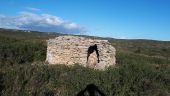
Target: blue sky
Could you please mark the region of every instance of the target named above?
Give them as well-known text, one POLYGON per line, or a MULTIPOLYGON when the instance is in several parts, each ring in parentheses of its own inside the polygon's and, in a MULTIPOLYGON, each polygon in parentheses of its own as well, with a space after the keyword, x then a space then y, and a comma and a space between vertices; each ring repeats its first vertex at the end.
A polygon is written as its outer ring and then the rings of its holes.
POLYGON ((170 41, 170 0, 1 0, 0 7, 0 27, 7 28, 13 28, 33 30, 44 31, 53 31, 67 33, 72 34, 81 34, 99 36, 103 37, 107 37, 131 39, 147 39, 162 40, 166 40, 170 41))

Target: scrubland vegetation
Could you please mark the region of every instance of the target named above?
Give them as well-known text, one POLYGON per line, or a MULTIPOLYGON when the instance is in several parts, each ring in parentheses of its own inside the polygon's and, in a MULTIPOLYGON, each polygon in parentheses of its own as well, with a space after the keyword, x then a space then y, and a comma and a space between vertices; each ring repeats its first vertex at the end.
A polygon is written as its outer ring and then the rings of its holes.
POLYGON ((113 68, 112 66, 105 71, 101 71, 85 68, 78 65, 73 66, 69 67, 61 65, 53 65, 49 66, 44 63, 46 56, 46 40, 54 37, 61 34, 52 34, 36 32, 25 32, 6 30, 1 29, 0 34, 0 95, 5 96, 74 96, 82 90, 89 84, 93 84, 97 86, 106 96, 170 96, 170 42, 164 41, 142 40, 129 40, 107 39, 117 48, 117 56, 116 54, 117 61, 117 65, 113 68))

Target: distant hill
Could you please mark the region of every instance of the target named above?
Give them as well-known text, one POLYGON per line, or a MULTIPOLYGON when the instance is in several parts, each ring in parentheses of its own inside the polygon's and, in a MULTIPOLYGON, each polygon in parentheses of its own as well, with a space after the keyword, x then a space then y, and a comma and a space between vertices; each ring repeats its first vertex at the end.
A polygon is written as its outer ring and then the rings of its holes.
POLYGON ((22 30, 10 29, 6 29, 0 28, 0 36, 12 38, 19 39, 42 39, 42 40, 55 37, 58 36, 63 35, 63 34, 51 32, 52 33, 48 32, 40 32, 34 31, 22 30))
MULTIPOLYGON (((127 52, 140 54, 144 56, 151 56, 163 58, 169 58, 170 60, 170 41, 158 41, 154 40, 136 39, 120 39, 108 38, 98 37, 82 35, 78 35, 81 36, 91 38, 106 39, 110 41, 111 42, 113 46, 115 46, 118 52, 127 52)), ((0 28, 0 37, 5 37, 18 39, 31 40, 29 39, 36 40, 44 40, 44 41, 49 39, 50 38, 55 38, 56 36, 67 35, 69 34, 64 34, 53 32, 40 32, 34 31, 20 30, 8 29, 4 29, 0 28)))

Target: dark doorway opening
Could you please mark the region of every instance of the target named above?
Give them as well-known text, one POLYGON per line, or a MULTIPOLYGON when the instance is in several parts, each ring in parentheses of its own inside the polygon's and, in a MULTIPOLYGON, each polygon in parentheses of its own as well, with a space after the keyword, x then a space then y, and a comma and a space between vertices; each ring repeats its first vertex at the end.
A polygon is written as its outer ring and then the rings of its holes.
POLYGON ((87 62, 88 62, 90 54, 91 54, 95 51, 96 51, 98 62, 99 63, 100 62, 99 59, 99 54, 97 44, 93 45, 88 48, 87 55, 87 62))

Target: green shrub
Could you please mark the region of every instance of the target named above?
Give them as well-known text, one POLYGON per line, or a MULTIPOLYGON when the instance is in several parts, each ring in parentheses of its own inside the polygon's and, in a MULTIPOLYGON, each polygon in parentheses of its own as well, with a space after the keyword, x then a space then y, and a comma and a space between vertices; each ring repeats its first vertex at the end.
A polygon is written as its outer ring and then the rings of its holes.
POLYGON ((36 61, 44 61, 46 56, 46 45, 42 42, 24 41, 12 39, 6 38, 4 39, 0 39, 0 61, 2 65, 6 64, 10 65, 17 64, 21 64, 30 63, 36 61))
MULTIPOLYGON (((46 55, 46 44, 45 40, 51 36, 44 33, 30 33, 16 32, 12 33, 8 32, 0 32, 0 95, 5 96, 46 96, 50 95, 63 96, 76 96, 76 94, 85 89, 87 85, 92 84, 96 85, 100 91, 106 94, 106 96, 170 96, 170 72, 169 47, 169 42, 148 41, 140 40, 110 40, 112 44, 116 47, 117 51, 116 56, 117 65, 113 68, 113 67, 108 68, 106 71, 102 71, 85 68, 79 65, 72 66, 56 65, 45 65, 44 63, 46 55)), ((51 34, 52 38, 56 35, 51 34)))

